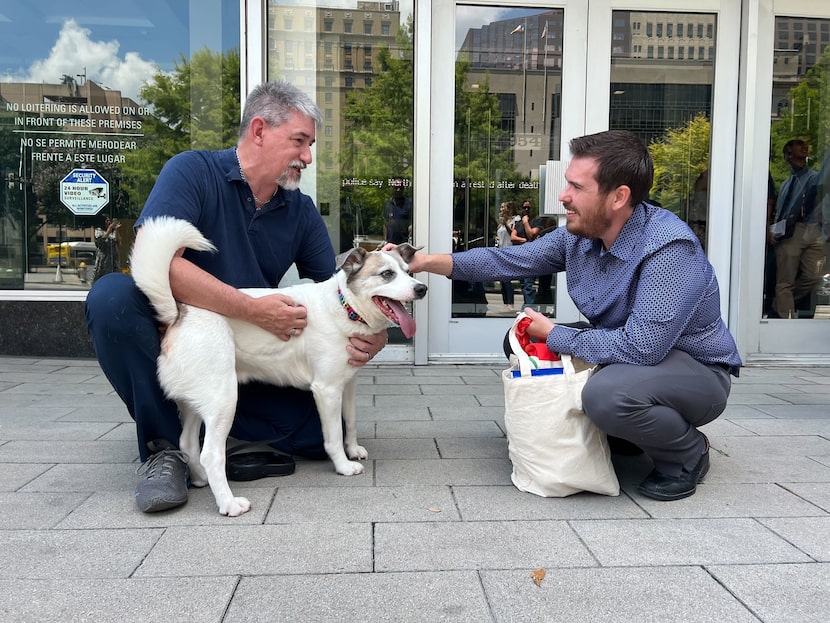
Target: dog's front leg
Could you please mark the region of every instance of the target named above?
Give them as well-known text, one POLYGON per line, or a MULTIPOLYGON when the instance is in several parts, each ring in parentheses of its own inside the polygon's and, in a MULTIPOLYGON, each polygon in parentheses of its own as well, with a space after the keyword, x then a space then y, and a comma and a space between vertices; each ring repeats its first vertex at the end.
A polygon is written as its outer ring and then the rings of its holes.
POLYGON ((364 466, 356 461, 350 461, 344 452, 343 437, 343 421, 341 412, 343 396, 342 388, 329 386, 321 388, 321 384, 313 383, 311 388, 321 420, 322 429, 324 440, 324 447, 328 455, 334 464, 336 472, 342 475, 356 475, 364 472, 364 466))
POLYGON ((350 459, 359 460, 363 460, 368 458, 368 454, 365 448, 358 444, 356 426, 356 397, 357 377, 355 376, 348 382, 344 388, 342 402, 343 418, 345 425, 345 453, 350 459))

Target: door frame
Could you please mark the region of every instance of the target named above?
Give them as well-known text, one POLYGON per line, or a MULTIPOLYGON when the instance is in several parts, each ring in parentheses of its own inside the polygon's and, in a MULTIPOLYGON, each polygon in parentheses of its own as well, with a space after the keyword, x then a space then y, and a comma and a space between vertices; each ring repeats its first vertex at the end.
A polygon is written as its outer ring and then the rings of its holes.
MULTIPOLYGON (((568 142, 572 137, 607 129, 610 104, 607 97, 589 97, 589 93, 606 93, 611 75, 611 22, 613 10, 632 10, 691 13, 714 13, 718 15, 716 41, 717 59, 737 58, 740 51, 741 6, 731 0, 701 0, 693 10, 682 0, 568 0, 553 3, 527 0, 508 4, 517 8, 564 9, 562 132, 560 154, 569 154, 568 142)), ((451 210, 453 173, 453 108, 445 103, 454 101, 454 72, 447 71, 446 59, 455 57, 455 9, 456 5, 505 6, 505 2, 434 0, 431 4, 431 48, 429 173, 425 176, 430 207, 427 252, 450 253, 451 210)), ((733 230, 735 223, 733 216, 735 141, 737 129, 738 67, 733 63, 716 61, 712 113, 713 124, 710 151, 710 202, 708 236, 709 255, 720 284, 723 317, 730 320, 733 230)), ((431 276, 427 326, 426 361, 454 361, 503 360, 501 349, 502 337, 511 323, 511 318, 451 318, 451 283, 447 278, 431 276)), ((558 315, 556 321, 564 322, 577 319, 575 307, 559 306, 567 317, 558 315)), ((550 193, 559 185, 547 179, 546 187, 550 193)), ((543 203, 549 205, 557 198, 546 196, 543 203)), ((564 284, 564 276, 560 274, 557 281, 564 284)))

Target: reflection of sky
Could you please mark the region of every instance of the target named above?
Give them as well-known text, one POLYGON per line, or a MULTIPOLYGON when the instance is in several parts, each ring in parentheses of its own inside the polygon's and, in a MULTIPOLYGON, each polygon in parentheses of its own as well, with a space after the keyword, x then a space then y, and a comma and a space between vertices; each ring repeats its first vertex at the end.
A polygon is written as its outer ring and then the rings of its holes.
POLYGON ((62 75, 82 75, 86 69, 88 78, 134 97, 138 84, 158 67, 169 72, 182 55, 189 59, 191 52, 207 47, 213 50, 239 48, 239 0, 86 0, 82 3, 63 0, 0 0, 0 81, 60 82, 62 75))
POLYGON ((507 8, 495 6, 484 6, 456 5, 456 14, 455 47, 457 52, 463 43, 470 29, 479 28, 494 22, 515 19, 517 24, 526 16, 535 15, 550 9, 535 9, 507 8))

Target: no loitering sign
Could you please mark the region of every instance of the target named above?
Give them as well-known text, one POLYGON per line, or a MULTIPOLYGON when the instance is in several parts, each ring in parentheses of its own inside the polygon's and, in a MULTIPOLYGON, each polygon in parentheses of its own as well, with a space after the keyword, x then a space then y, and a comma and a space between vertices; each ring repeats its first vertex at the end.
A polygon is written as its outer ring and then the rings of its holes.
POLYGON ((88 216, 95 215, 109 203, 109 183, 94 169, 75 169, 60 181, 60 202, 74 214, 80 216, 88 216))

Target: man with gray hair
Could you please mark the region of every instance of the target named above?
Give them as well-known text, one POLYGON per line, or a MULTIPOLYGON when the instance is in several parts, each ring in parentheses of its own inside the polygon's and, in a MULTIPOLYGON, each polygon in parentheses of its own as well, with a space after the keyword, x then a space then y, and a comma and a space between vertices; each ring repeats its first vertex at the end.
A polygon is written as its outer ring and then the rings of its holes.
MULTIPOLYGON (((242 117, 238 144, 230 149, 186 151, 173 157, 164 165, 136 223, 138 238, 145 219, 165 215, 191 222, 219 249, 215 254, 185 250, 171 262, 170 281, 175 300, 255 324, 286 341, 306 328, 306 309, 280 293, 254 299, 238 289, 276 287, 293 263, 301 277, 323 282, 335 271, 335 255, 325 224, 311 198, 298 190, 302 172, 312 161, 311 149, 322 117, 319 108, 304 92, 285 82, 277 81, 259 85, 249 94, 242 117)), ((186 503, 188 481, 186 461, 178 447, 181 430, 176 404, 164 395, 156 377, 156 361, 160 351, 160 331, 152 307, 128 274, 108 274, 95 283, 86 301, 87 325, 100 365, 136 423, 139 454, 143 463, 135 493, 136 504, 144 513, 165 510, 186 503)), ((240 385, 236 419, 230 435, 245 441, 270 441, 281 453, 326 459, 319 417, 311 392, 259 383, 240 385)), ((363 365, 386 344, 386 332, 363 339, 354 337, 347 348, 352 365, 363 365)), ((245 479, 291 472, 293 465, 290 459, 265 452, 245 479)))

